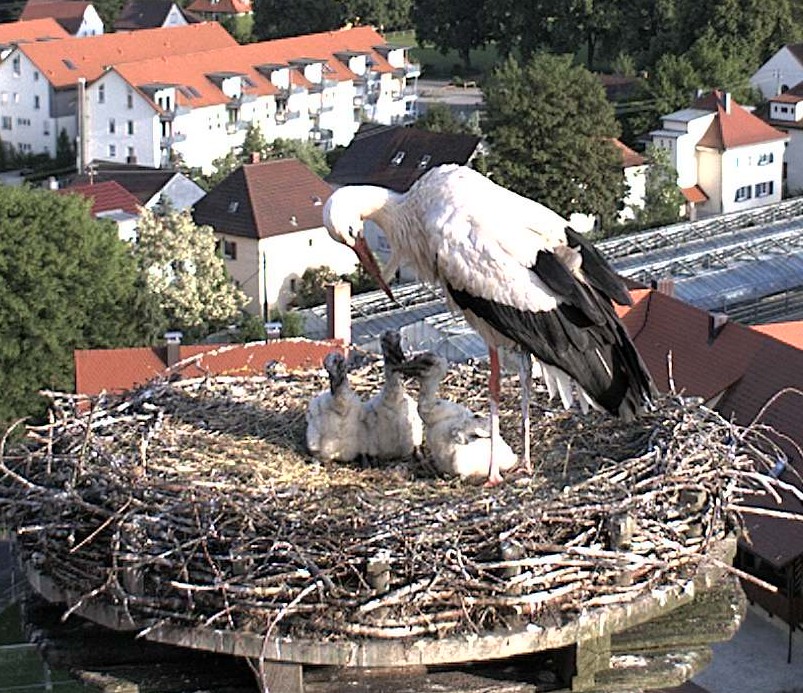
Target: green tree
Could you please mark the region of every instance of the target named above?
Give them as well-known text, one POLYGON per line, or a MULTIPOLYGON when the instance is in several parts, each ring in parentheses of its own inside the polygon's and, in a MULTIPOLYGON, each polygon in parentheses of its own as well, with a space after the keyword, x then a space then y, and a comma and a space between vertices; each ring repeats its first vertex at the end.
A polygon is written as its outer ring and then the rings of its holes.
POLYGON ((511 58, 496 70, 484 90, 487 111, 483 127, 490 145, 488 166, 495 181, 548 206, 564 216, 577 212, 596 215, 604 228, 614 223, 624 192, 624 179, 620 155, 612 140, 620 134, 613 110, 598 79, 584 67, 572 65, 570 57, 540 54, 523 66, 511 58))
POLYGON ((413 127, 434 132, 454 134, 477 134, 469 123, 461 121, 445 103, 435 102, 428 106, 426 112, 413 122, 413 127))
POLYGON ((148 302, 138 285, 137 267, 129 247, 118 239, 114 224, 94 221, 90 215, 90 203, 81 197, 25 187, 0 186, 0 358, 0 422, 8 422, 16 417, 42 414, 45 403, 37 394, 40 389, 49 388, 71 391, 74 387, 73 350, 81 348, 116 347, 142 343, 149 328, 142 323, 147 318, 140 311, 148 302))
POLYGON ((298 307, 304 308, 322 304, 326 301, 326 284, 339 280, 339 276, 328 266, 318 266, 320 267, 306 269, 297 284, 296 297, 295 302, 298 307))
POLYGON ((408 29, 411 25, 411 13, 413 0, 345 0, 347 18, 357 24, 370 25, 377 27, 382 31, 408 29))
POLYGON ((236 320, 249 299, 233 283, 227 275, 224 262, 217 252, 217 243, 212 229, 207 226, 196 227, 188 212, 170 212, 162 217, 146 210, 142 216, 138 231, 138 241, 135 247, 135 254, 149 290, 158 296, 169 327, 184 332, 190 340, 199 338, 236 320))
POLYGON ((258 124, 251 123, 247 128, 241 148, 240 153, 240 160, 244 163, 248 163, 254 154, 261 158, 266 157, 269 146, 258 124))
POLYGON ((330 172, 325 153, 311 142, 279 138, 269 144, 264 157, 270 159, 296 158, 321 177, 325 177, 330 172))
POLYGON ((345 22, 347 13, 343 3, 336 0, 257 0, 255 5, 253 31, 258 40, 267 40, 338 29, 345 22))
POLYGON ((671 164, 668 150, 650 145, 647 149, 646 156, 648 163, 645 191, 644 208, 636 211, 635 224, 641 228, 647 228, 675 223, 679 219, 684 198, 677 184, 677 172, 671 164))
POLYGON ((59 133, 56 146, 56 167, 61 168, 74 167, 76 164, 76 150, 74 145, 64 128, 62 128, 59 133))
POLYGON ((485 0, 416 0, 413 7, 412 18, 418 41, 430 43, 443 53, 451 49, 456 50, 467 72, 471 70, 470 50, 486 46, 491 41, 491 29, 485 20, 487 7, 490 3, 485 0))

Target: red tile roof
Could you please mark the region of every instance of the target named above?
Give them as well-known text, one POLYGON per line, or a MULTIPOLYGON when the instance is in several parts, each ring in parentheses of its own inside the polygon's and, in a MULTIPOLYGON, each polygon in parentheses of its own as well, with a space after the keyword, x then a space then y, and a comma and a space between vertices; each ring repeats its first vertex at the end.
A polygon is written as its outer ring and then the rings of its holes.
POLYGON ((77 194, 93 201, 91 212, 93 216, 106 212, 120 210, 138 216, 140 212, 140 205, 139 200, 116 181, 107 181, 91 184, 83 184, 66 187, 56 191, 61 194, 77 194))
POLYGON ((645 165, 646 161, 645 157, 635 151, 619 140, 617 139, 612 139, 615 146, 620 150, 622 158, 622 164, 624 168, 645 165))
MULTIPOLYGON (((188 345, 179 347, 179 361, 184 364, 177 372, 183 377, 194 377, 206 375, 220 375, 239 376, 263 374, 266 365, 274 361, 282 362, 289 370, 304 368, 320 368, 325 355, 334 349, 343 350, 339 341, 312 341, 304 339, 285 339, 272 341, 232 345, 188 345)), ((77 394, 96 395, 103 391, 119 392, 143 385, 155 377, 164 374, 167 368, 166 347, 143 348, 76 350, 74 354, 77 394)))
POLYGON ((81 0, 52 0, 40 1, 29 0, 18 19, 25 20, 40 19, 46 17, 62 20, 78 20, 77 27, 80 27, 80 21, 82 21, 87 8, 92 4, 90 2, 81 0))
POLYGON ((322 215, 323 205, 331 194, 331 187, 297 159, 278 159, 255 164, 247 164, 237 169, 194 205, 193 217, 197 223, 213 226, 217 232, 252 238, 265 238, 323 227, 322 215))
POLYGON ((709 198, 699 185, 685 188, 681 188, 681 193, 686 200, 691 203, 701 203, 706 201, 709 198))
POLYGON ((191 12, 201 13, 228 14, 237 14, 250 13, 252 9, 251 3, 247 0, 195 0, 185 8, 191 12))
POLYGON ((782 341, 799 349, 803 349, 803 321, 786 322, 772 323, 751 326, 753 329, 782 341))
POLYGON ((650 289, 628 289, 633 303, 629 306, 624 306, 614 303, 614 310, 620 319, 632 310, 639 302, 650 294, 650 289))
POLYGON ((118 32, 96 36, 64 38, 57 43, 35 43, 25 44, 19 48, 37 67, 55 88, 74 87, 79 77, 83 77, 91 81, 99 77, 108 66, 130 62, 134 62, 157 56, 167 56, 238 45, 231 35, 216 22, 205 22, 189 25, 165 28, 149 29, 132 32, 118 32))
POLYGON ((697 145, 720 150, 754 144, 788 139, 788 135, 768 124, 735 102, 733 98, 720 91, 716 90, 700 98, 692 105, 696 108, 714 111, 716 115, 708 129, 697 145), (730 105, 727 109, 725 104, 729 98, 730 105))
POLYGON ((647 297, 643 298, 622 318, 661 391, 669 391, 668 354, 672 352, 672 370, 677 389, 684 389, 690 394, 710 399, 723 392, 742 377, 751 359, 766 338, 747 327, 733 322, 727 322, 714 340, 709 338, 709 313, 661 293, 652 290, 647 297))
POLYGON ((0 45, 5 45, 13 43, 24 43, 34 41, 42 41, 52 39, 63 39, 71 36, 56 20, 50 17, 28 20, 0 24, 0 45))

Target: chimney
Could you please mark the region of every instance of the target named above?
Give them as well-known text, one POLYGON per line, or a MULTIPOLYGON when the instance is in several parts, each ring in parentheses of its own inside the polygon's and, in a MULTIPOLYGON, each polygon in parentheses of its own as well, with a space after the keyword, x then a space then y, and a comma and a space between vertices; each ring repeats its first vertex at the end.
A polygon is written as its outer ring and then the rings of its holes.
POLYGON ((326 284, 327 322, 327 338, 332 339, 340 339, 345 346, 351 344, 351 310, 350 306, 351 286, 349 282, 338 282, 326 284))
POLYGON ((675 289, 674 278, 671 276, 666 276, 657 280, 654 287, 658 292, 671 297, 675 295, 675 289))
POLYGON ((251 164, 255 164, 259 163, 261 159, 261 154, 257 151, 252 151, 250 154, 250 162, 251 164))
POLYGON ((730 92, 726 92, 722 92, 722 105, 724 110, 726 114, 731 114, 731 96, 730 92))
POLYGON ((167 367, 169 368, 176 364, 180 359, 180 350, 183 333, 179 331, 169 331, 165 333, 164 337, 166 344, 167 359, 166 362, 167 367))
POLYGON ((727 314, 715 312, 709 312, 708 316, 709 320, 709 344, 711 344, 719 335, 729 320, 727 314))

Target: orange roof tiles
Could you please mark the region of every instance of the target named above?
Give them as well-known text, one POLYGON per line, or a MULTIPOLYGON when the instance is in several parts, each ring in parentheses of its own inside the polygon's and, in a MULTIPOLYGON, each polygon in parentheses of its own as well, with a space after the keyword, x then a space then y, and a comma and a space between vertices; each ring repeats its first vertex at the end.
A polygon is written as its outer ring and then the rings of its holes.
POLYGON ((786 343, 799 349, 803 349, 803 321, 792 321, 788 322, 771 323, 751 326, 753 329, 767 335, 786 343))
POLYGON ((691 203, 703 203, 709 198, 699 185, 685 188, 681 188, 681 193, 686 200, 691 203))
POLYGON ((632 149, 618 139, 613 139, 613 142, 620 151, 622 158, 622 164, 624 168, 645 165, 646 163, 646 158, 632 149))
POLYGON ((632 300, 632 305, 625 305, 623 306, 616 303, 613 304, 615 312, 620 319, 630 312, 631 309, 643 299, 650 294, 650 289, 630 289, 629 294, 632 300))
MULTIPOLYGON (((190 360, 177 370, 181 377, 194 377, 206 375, 218 375, 241 376, 263 374, 266 365, 274 361, 282 362, 289 370, 301 368, 319 368, 325 355, 333 350, 342 350, 342 345, 336 341, 312 341, 304 339, 286 339, 235 345, 188 345, 179 347, 179 361, 190 360)), ((74 355, 77 394, 96 395, 103 391, 119 392, 143 385, 156 376, 163 375, 167 367, 166 347, 142 348, 75 350, 74 355)))
POLYGON ((706 132, 699 141, 697 145, 720 150, 724 150, 736 147, 766 142, 788 139, 788 135, 768 124, 735 102, 732 97, 720 91, 716 90, 694 102, 694 107, 713 111, 717 114, 706 132), (729 107, 725 105, 727 100, 731 101, 729 107))
POLYGON ((56 20, 50 17, 0 24, 0 44, 22 43, 34 41, 41 41, 51 39, 63 39, 71 36, 56 20))
POLYGON ((117 32, 98 36, 65 38, 59 41, 57 46, 52 43, 33 43, 21 45, 19 49, 32 61, 55 88, 73 87, 81 76, 91 81, 99 77, 108 66, 130 62, 134 62, 157 56, 166 56, 214 49, 237 45, 236 41, 216 22, 204 22, 189 25, 166 28, 148 29, 131 32, 117 32))
POLYGON ((195 0, 185 8, 191 12, 201 13, 228 14, 240 14, 249 13, 253 10, 250 2, 246 0, 195 0))
POLYGON ((93 216, 105 212, 120 210, 137 216, 140 212, 140 204, 137 198, 115 181, 105 181, 92 184, 75 185, 57 190, 61 194, 78 194, 92 201, 91 212, 93 216))

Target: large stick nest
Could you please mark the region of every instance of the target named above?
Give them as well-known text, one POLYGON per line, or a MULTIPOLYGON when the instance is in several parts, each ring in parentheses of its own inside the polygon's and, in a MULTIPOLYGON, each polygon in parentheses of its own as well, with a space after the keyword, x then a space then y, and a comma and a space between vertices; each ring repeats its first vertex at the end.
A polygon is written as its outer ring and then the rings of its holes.
MULTIPOLYGON (((0 508, 16 531, 24 558, 62 587, 123 608, 143 627, 155 622, 317 638, 398 637, 485 631, 533 622, 548 626, 564 623, 588 609, 630 601, 653 589, 690 578, 711 546, 732 530, 741 491, 767 488, 776 450, 758 428, 739 429, 697 404, 675 398, 661 399, 653 412, 628 425, 603 414, 558 411, 541 396, 534 405, 534 473, 513 472, 501 486, 489 488, 436 477, 424 458, 373 465, 318 463, 303 448, 307 401, 327 386, 324 372, 274 372, 262 377, 156 381, 137 391, 94 401, 90 412, 74 397, 55 394, 50 425, 30 426, 21 441, 4 440, 0 481, 0 508)), ((487 378, 485 366, 453 366, 441 394, 483 412, 487 378)), ((502 430, 515 449, 519 424, 517 379, 504 377, 502 430)), ((374 360, 351 374, 353 388, 366 397, 381 388, 381 365, 374 360)))

